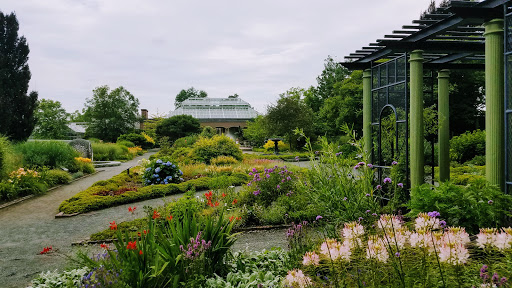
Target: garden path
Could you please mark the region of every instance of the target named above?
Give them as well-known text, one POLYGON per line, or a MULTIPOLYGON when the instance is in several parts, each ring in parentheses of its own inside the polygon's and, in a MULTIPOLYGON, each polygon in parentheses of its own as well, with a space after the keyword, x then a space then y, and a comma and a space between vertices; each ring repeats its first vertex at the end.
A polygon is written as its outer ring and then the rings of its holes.
MULTIPOLYGON (((165 202, 183 196, 181 194, 129 204, 91 212, 68 218, 55 218, 60 203, 64 200, 89 187, 97 181, 108 179, 137 164, 140 159, 148 157, 155 152, 149 152, 130 161, 121 164, 121 166, 100 168, 101 172, 60 187, 44 195, 35 197, 15 205, 0 210, 0 288, 25 287, 38 274, 44 271, 63 270, 69 263, 67 255, 71 255, 79 248, 70 244, 89 238, 90 234, 100 231, 109 227, 109 222, 114 221, 118 223, 144 217, 143 207, 161 205, 165 202), (55 252, 44 255, 38 253, 46 246, 52 246, 55 252), (129 205, 139 207, 134 214, 128 212, 129 205)), ((285 248, 286 244, 284 229, 266 231, 247 232, 240 235, 234 249, 241 250, 259 251, 276 246, 285 248)), ((288 165, 309 166, 307 162, 293 163, 284 162, 283 165, 288 165)))

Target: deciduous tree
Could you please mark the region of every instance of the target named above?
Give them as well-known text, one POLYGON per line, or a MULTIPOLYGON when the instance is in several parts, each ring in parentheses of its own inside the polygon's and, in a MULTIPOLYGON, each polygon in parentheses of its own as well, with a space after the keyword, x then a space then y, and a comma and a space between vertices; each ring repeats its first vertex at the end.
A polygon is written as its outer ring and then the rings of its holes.
POLYGON ((190 88, 186 90, 184 89, 179 92, 176 96, 175 101, 175 107, 177 108, 181 107, 182 102, 190 98, 205 98, 209 95, 204 91, 203 90, 197 91, 194 87, 190 87, 190 88))
POLYGON ((59 101, 48 100, 46 99, 41 99, 38 103, 35 113, 37 119, 37 123, 34 130, 33 134, 34 138, 45 139, 65 139, 69 130, 66 124, 67 124, 68 113, 64 109, 59 101))

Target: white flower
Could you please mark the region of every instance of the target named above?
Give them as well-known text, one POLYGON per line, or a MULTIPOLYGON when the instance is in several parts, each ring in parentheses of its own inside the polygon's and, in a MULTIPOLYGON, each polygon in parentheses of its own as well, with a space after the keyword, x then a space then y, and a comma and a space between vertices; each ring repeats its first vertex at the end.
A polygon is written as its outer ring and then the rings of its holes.
POLYGON ((478 247, 483 249, 486 248, 492 247, 495 242, 496 238, 496 229, 492 228, 482 228, 477 236, 477 241, 476 239, 477 245, 478 247))
POLYGON ((314 252, 306 252, 306 253, 303 258, 303 264, 304 266, 313 265, 317 266, 318 265, 320 260, 319 255, 318 255, 314 252))
POLYGON ((361 241, 360 237, 364 235, 364 227, 360 224, 354 221, 355 222, 345 223, 342 232, 344 239, 344 245, 349 245, 351 249, 362 245, 362 241, 361 241))
POLYGON ((308 277, 304 275, 304 274, 301 270, 295 269, 291 271, 288 271, 288 273, 284 281, 284 285, 287 285, 292 287, 296 287, 303 288, 312 285, 312 283, 311 278, 308 277))
POLYGON ((377 224, 378 228, 388 231, 391 231, 399 229, 403 226, 399 217, 394 215, 383 214, 380 217, 377 224))
POLYGON ((448 263, 454 265, 458 265, 465 264, 469 258, 469 253, 467 249, 463 244, 445 243, 439 248, 439 258, 440 262, 448 263))
POLYGON ((383 240, 383 239, 378 237, 374 237, 368 240, 368 246, 366 250, 366 258, 369 259, 375 259, 381 262, 386 263, 389 257, 388 250, 387 252, 386 244, 383 240))
POLYGON ((343 244, 339 243, 337 240, 333 239, 326 239, 326 241, 321 244, 320 249, 320 253, 328 258, 332 260, 337 260, 335 259, 341 258, 346 261, 350 261, 351 252, 349 244, 347 241, 344 241, 343 244))
POLYGON ((419 214, 415 221, 415 229, 418 230, 432 230, 439 229, 440 227, 440 221, 437 217, 432 217, 425 213, 419 213, 419 214))

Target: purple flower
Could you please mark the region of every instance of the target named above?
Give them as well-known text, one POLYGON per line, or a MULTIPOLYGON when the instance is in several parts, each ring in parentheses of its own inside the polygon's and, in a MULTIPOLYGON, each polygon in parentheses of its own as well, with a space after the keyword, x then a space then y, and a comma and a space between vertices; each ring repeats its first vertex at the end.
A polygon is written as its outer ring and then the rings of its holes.
POLYGON ((436 211, 431 211, 433 212, 428 212, 427 215, 432 218, 439 217, 440 215, 440 213, 436 211))
POLYGON ((373 168, 373 165, 371 164, 367 164, 367 165, 369 168, 373 168))
POLYGON ((359 166, 363 166, 367 163, 363 162, 359 162, 358 164, 359 166))
POLYGON ((379 216, 375 213, 372 213, 372 216, 376 216, 374 217, 379 216))
POLYGON ((368 197, 372 196, 368 193, 364 196, 368 197))
POLYGON ((392 182, 391 178, 387 177, 383 180, 384 185, 385 184, 388 183, 392 183, 392 182))
POLYGON ((447 224, 446 221, 442 220, 439 222, 439 225, 444 228, 447 224))
POLYGON ((277 185, 277 189, 280 189, 280 185, 277 185))
POLYGON ((488 203, 488 204, 492 205, 493 204, 493 200, 489 200, 488 203))
POLYGON ((285 179, 282 179, 281 182, 284 183, 285 181, 285 179))
POLYGON ((381 185, 377 185, 376 188, 377 190, 381 190, 382 188, 382 186, 381 185))
POLYGON ((366 210, 366 213, 370 213, 372 211, 370 210, 366 210))
POLYGON ((318 215, 316 218, 317 221, 323 218, 322 216, 318 215))
POLYGON ((319 151, 315 151, 315 154, 319 154, 319 151))
POLYGON ((398 183, 397 185, 398 187, 403 188, 403 183, 398 183))
POLYGON ((295 161, 299 161, 300 160, 299 156, 296 156, 295 159, 295 161))
POLYGON ((361 166, 357 165, 356 165, 352 168, 355 170, 356 170, 361 166))
POLYGON ((252 193, 255 195, 257 195, 261 193, 261 191, 259 190, 257 190, 252 193))
POLYGON ((396 252, 395 255, 396 257, 400 257, 400 253, 398 252, 396 252))
POLYGON ((347 197, 345 197, 344 196, 343 201, 347 201, 347 197))
POLYGON ((358 220, 358 222, 360 222, 365 219, 363 217, 359 217, 358 220))
POLYGON ((268 174, 265 175, 267 176, 265 177, 270 178, 270 175, 268 174))
POLYGON ((258 169, 254 168, 251 170, 255 173, 258 171, 256 170, 258 169))
POLYGON ((397 161, 393 161, 391 164, 393 165, 397 165, 399 163, 397 161))
POLYGON ((289 181, 291 180, 291 177, 289 176, 288 175, 286 179, 289 181))

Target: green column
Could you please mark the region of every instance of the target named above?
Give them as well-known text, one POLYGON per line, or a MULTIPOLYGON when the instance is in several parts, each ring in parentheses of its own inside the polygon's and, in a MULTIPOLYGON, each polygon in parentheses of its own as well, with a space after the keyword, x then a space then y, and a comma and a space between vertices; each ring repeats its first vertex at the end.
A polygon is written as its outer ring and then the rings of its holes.
POLYGON ((486 178, 491 184, 499 186, 503 191, 504 187, 504 162, 505 158, 504 143, 504 57, 503 29, 504 21, 501 19, 494 19, 484 24, 485 30, 485 81, 486 103, 486 178))
POLYGON ((450 178, 450 173, 449 140, 450 140, 449 125, 449 70, 442 70, 438 72, 438 121, 439 125, 438 132, 439 158, 439 178, 441 182, 448 181, 450 178))
POLYGON ((364 70, 363 73, 363 134, 365 149, 368 154, 368 160, 372 159, 371 158, 372 144, 371 130, 372 112, 372 103, 371 80, 371 70, 364 70))
POLYGON ((410 135, 410 163, 411 189, 424 183, 424 145, 423 110, 424 106, 423 101, 423 59, 422 55, 423 51, 419 50, 414 50, 410 56, 410 135))

